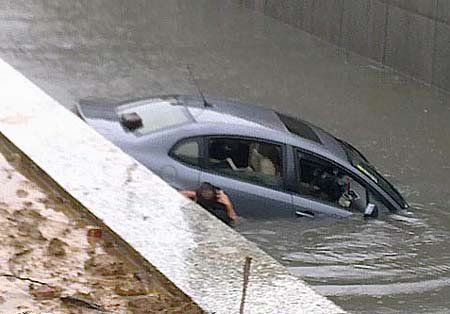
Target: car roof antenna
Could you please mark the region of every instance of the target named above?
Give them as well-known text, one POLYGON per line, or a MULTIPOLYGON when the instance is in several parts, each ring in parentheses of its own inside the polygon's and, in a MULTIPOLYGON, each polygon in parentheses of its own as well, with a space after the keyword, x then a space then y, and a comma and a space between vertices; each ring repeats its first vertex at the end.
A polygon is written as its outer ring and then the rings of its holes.
POLYGON ((189 73, 191 79, 193 83, 197 89, 199 94, 200 94, 201 98, 202 98, 204 107, 213 107, 210 103, 209 104, 204 96, 204 95, 199 87, 198 83, 192 73, 191 68, 189 65, 187 65, 187 69, 189 73))

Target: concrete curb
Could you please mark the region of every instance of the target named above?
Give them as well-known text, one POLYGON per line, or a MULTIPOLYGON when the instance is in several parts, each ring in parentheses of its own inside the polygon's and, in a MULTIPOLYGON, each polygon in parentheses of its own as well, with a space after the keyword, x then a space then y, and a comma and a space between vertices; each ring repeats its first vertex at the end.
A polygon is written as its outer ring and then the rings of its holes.
POLYGON ((245 307, 245 314, 288 313, 344 313, 344 311, 325 298, 316 293, 299 279, 288 273, 284 267, 237 233, 176 192, 158 177, 102 137, 51 98, 22 75, 0 59, 0 132, 6 137, 68 193, 105 224, 182 291, 207 312, 220 313, 238 313, 241 298, 243 267, 246 256, 253 257, 245 307))

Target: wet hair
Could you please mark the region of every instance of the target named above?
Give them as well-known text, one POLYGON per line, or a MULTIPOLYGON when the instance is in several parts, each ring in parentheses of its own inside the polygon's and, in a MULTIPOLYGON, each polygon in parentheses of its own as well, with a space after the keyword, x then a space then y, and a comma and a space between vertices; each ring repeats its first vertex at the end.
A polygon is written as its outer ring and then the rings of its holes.
POLYGON ((208 182, 202 182, 196 192, 197 203, 202 206, 206 208, 209 208, 216 204, 217 200, 217 191, 218 189, 210 183, 208 182), (209 199, 204 196, 208 194, 212 195, 209 199))

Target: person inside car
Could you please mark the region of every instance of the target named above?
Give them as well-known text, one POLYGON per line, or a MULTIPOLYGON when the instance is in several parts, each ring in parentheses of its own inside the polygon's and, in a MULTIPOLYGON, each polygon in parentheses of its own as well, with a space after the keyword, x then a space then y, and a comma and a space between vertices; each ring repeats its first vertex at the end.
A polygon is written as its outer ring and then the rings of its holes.
POLYGON ((338 202, 338 201, 345 191, 346 186, 342 174, 339 173, 337 169, 325 169, 327 170, 319 169, 314 170, 314 178, 312 181, 313 186, 316 194, 321 194, 323 199, 325 199, 331 202, 338 202))
POLYGON ((276 168, 274 164, 271 159, 266 156, 261 152, 262 148, 259 143, 251 143, 249 151, 249 165, 253 171, 261 173, 266 175, 275 176, 276 174, 276 168))
POLYGON ((235 211, 232 203, 230 199, 226 193, 222 190, 214 186, 208 182, 202 182, 200 186, 196 191, 188 190, 184 190, 180 191, 181 194, 191 199, 207 210, 228 225, 232 225, 238 222, 238 216, 235 211))

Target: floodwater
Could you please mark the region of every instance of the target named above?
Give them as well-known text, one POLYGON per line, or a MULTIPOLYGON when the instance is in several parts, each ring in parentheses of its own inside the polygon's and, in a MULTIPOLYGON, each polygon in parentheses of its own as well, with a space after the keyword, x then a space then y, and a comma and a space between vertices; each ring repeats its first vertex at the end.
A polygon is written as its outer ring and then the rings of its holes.
POLYGON ((423 85, 397 73, 335 48, 303 32, 223 0, 129 0, 49 1, 3 0, 0 4, 0 56, 23 73, 69 109, 82 98, 102 98, 115 100, 170 93, 197 93, 186 69, 189 64, 204 93, 260 104, 310 121, 355 145, 399 188, 412 206, 411 212, 403 215, 392 215, 382 219, 365 221, 359 217, 344 220, 319 222, 303 220, 275 221, 246 221, 238 228, 241 232, 345 309, 353 313, 448 313, 450 309, 450 247, 447 240, 450 232, 450 103, 447 93, 423 85))
POLYGON ((336 222, 325 222, 320 225, 307 226, 308 222, 283 221, 259 222, 248 222, 240 228, 242 233, 251 240, 257 243, 269 253, 289 268, 291 272, 298 275, 314 286, 315 290, 323 295, 328 296, 338 304, 354 313, 448 313, 450 308, 450 245, 448 241, 450 234, 448 227, 441 223, 450 219, 448 213, 432 214, 427 213, 421 208, 417 208, 414 214, 406 215, 391 215, 381 220, 371 220, 365 221, 360 217, 354 217, 336 222))

